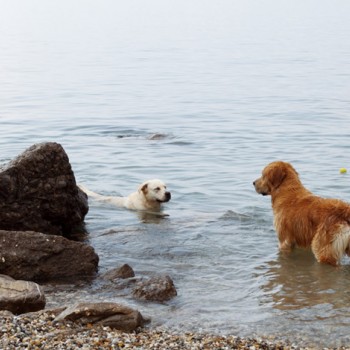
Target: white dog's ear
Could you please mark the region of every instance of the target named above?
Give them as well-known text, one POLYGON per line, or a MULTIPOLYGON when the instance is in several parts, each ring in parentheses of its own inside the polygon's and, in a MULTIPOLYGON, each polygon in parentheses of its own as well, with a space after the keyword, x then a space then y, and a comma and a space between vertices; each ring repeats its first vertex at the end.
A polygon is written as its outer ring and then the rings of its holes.
POLYGON ((148 190, 148 182, 146 182, 140 185, 138 191, 140 192, 144 192, 142 193, 146 194, 148 190))

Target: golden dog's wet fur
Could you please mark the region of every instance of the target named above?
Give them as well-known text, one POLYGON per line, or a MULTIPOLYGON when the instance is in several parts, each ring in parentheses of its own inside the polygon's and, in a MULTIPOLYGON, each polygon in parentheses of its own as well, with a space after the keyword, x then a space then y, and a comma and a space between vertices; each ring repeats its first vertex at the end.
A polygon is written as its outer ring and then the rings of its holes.
POLYGON ((259 194, 266 195, 271 195, 272 205, 274 216, 274 225, 278 236, 280 249, 284 251, 290 251, 294 246, 305 247, 311 247, 316 259, 320 262, 329 264, 335 266, 339 264, 340 260, 344 254, 350 255, 350 205, 340 200, 334 199, 326 199, 314 195, 303 186, 296 171, 291 164, 280 161, 276 161, 268 165, 263 169, 261 177, 254 182, 255 189, 259 194))

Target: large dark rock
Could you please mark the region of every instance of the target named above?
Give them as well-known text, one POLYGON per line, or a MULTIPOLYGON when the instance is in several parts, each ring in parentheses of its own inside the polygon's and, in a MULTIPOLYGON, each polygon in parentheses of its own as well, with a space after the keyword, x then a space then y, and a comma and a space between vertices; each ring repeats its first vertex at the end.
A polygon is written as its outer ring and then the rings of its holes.
POLYGON ((24 232, 10 231, 0 230, 0 273, 11 276, 16 279, 23 279, 33 281, 53 281, 63 279, 84 278, 93 277, 96 273, 99 259, 93 248, 83 243, 70 240, 61 236, 47 235, 41 233, 28 231, 24 232))
POLYGON ((77 187, 74 175, 67 155, 61 145, 56 143, 41 143, 31 147, 5 166, 0 167, 0 229, 9 230, 19 230, 24 231, 28 230, 42 232, 49 234, 63 235, 70 236, 75 229, 83 225, 84 218, 88 211, 87 196, 77 187))
POLYGON ((78 321, 82 324, 98 324, 121 330, 130 332, 143 325, 145 321, 140 312, 129 307, 120 304, 107 302, 100 303, 82 303, 76 304, 68 308, 56 317, 54 321, 58 322, 66 320, 74 321, 78 321))
POLYGON ((37 283, 12 279, 8 276, 0 275, 0 310, 6 310, 11 312, 14 314, 19 314, 23 313, 36 311, 44 309, 46 301, 45 296, 40 286, 37 283))

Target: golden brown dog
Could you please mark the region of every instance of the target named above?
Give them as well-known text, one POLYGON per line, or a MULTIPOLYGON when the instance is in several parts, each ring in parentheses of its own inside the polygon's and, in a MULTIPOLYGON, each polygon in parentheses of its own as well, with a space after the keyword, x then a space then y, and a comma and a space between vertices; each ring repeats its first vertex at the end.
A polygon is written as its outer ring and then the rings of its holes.
POLYGON ((291 164, 280 161, 270 163, 262 170, 262 176, 253 183, 257 192, 263 195, 271 195, 272 205, 274 216, 274 225, 278 236, 280 249, 284 251, 290 251, 294 246, 305 247, 311 247, 316 259, 320 262, 329 264, 335 266, 339 264, 340 260, 344 254, 350 255, 350 205, 340 200, 334 199, 326 199, 314 195, 303 186, 296 171, 291 164))

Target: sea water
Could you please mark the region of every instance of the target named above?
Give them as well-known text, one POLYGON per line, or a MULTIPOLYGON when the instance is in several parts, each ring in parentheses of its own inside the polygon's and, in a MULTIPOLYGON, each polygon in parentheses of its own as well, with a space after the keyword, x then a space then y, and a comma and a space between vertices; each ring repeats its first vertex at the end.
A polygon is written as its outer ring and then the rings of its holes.
POLYGON ((90 284, 52 287, 47 296, 49 306, 56 306, 69 300, 118 301, 137 308, 152 319, 151 323, 184 331, 189 330, 246 335, 275 335, 329 346, 349 343, 348 328, 350 321, 350 260, 345 258, 340 269, 318 264, 310 251, 298 249, 288 256, 279 253, 269 197, 258 196, 252 184, 266 164, 277 159, 292 162, 305 186, 319 195, 350 200, 350 179, 348 174, 339 174, 339 167, 350 168, 350 107, 349 90, 350 68, 350 3, 346 1, 210 1, 68 1, 50 2, 35 0, 2 2, 0 14, 0 162, 5 163, 33 144, 46 141, 59 142, 67 152, 77 180, 92 190, 107 195, 126 195, 134 191, 145 179, 158 178, 166 182, 173 199, 164 206, 165 218, 145 218, 136 213, 90 201, 86 224, 89 242, 100 257, 100 274, 127 262, 139 277, 167 273, 174 281, 179 295, 168 303, 139 303, 123 290, 107 286, 98 279, 90 284))

